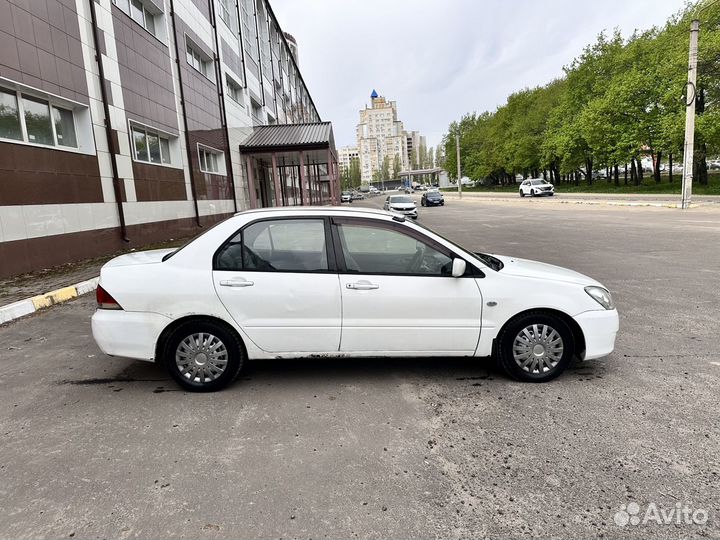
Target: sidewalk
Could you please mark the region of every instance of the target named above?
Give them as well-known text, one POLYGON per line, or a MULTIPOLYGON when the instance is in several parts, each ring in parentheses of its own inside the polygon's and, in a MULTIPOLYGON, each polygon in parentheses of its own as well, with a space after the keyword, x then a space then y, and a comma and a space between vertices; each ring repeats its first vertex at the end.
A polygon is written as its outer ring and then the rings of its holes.
MULTIPOLYGON (((674 194, 628 194, 606 193, 557 193, 552 197, 540 197, 532 199, 528 197, 521 198, 516 192, 464 191, 461 197, 494 201, 516 201, 541 200, 559 203, 592 204, 599 204, 633 206, 652 206, 675 207, 681 203, 680 195, 674 194)), ((720 196, 714 195, 698 195, 692 197, 692 206, 702 206, 720 204, 720 196)), ((446 197, 458 197, 457 191, 442 191, 446 197)))
MULTIPOLYGON (((99 277, 101 267, 109 260, 125 252, 121 252, 105 256, 66 264, 61 266, 45 269, 8 278, 0 278, 0 324, 10 321, 56 303, 69 300, 79 295, 91 292, 95 287, 94 279, 99 277)), ((146 246, 135 251, 173 247, 181 245, 189 239, 185 238, 170 241, 165 243, 146 246)))

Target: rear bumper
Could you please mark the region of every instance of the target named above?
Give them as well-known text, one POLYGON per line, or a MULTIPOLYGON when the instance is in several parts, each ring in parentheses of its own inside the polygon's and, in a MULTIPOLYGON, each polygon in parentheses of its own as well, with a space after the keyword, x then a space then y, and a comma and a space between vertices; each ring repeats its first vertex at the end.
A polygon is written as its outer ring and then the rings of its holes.
POLYGON ((153 361, 155 356, 155 347, 159 336, 162 331, 173 319, 155 313, 135 312, 127 312, 123 310, 111 310, 99 309, 94 313, 91 323, 93 336, 99 347, 105 354, 143 360, 153 361))
POLYGON ((585 340, 585 353, 583 357, 584 360, 590 360, 606 356, 614 350, 616 336, 619 329, 619 319, 617 310, 613 310, 591 311, 585 312, 575 316, 574 318, 582 330, 585 340))

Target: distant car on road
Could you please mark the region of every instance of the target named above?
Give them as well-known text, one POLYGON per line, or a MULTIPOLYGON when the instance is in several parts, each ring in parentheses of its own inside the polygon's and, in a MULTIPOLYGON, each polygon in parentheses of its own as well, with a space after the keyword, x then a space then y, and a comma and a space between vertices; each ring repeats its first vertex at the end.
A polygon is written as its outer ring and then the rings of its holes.
POLYGON ((421 206, 425 207, 430 206, 444 206, 444 197, 442 193, 436 190, 424 192, 421 199, 421 206))
POLYGON ((474 253, 399 215, 370 209, 286 207, 245 211, 231 217, 180 248, 127 253, 103 265, 96 294, 98 308, 92 318, 92 335, 104 354, 158 362, 182 388, 192 391, 216 391, 232 382, 248 359, 327 357, 495 357, 510 376, 521 381, 546 382, 562 374, 573 358, 596 359, 612 353, 619 324, 611 295, 598 281, 571 270, 533 261, 504 256, 474 253))
POLYGON ((359 192, 355 192, 351 194, 351 202, 354 200, 364 200, 365 198, 364 194, 363 194, 359 192))
POLYGON ((554 185, 542 179, 527 179, 520 184, 519 193, 521 197, 528 195, 532 197, 539 196, 554 196, 554 185))
POLYGON ((373 186, 370 186, 369 189, 369 194, 372 195, 376 195, 380 193, 380 191, 377 187, 373 186))
POLYGON ((341 194, 341 202, 351 202, 352 196, 351 192, 347 191, 343 191, 341 194))
POLYGON ((401 214, 416 220, 418 216, 416 204, 412 198, 406 195, 392 195, 387 197, 384 206, 385 210, 401 214))

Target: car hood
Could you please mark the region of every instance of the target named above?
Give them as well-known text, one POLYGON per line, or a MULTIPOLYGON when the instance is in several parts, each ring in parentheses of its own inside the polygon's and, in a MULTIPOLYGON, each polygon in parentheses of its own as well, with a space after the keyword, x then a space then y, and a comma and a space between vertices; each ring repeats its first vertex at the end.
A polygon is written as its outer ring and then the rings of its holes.
POLYGON ((414 203, 391 203, 389 204, 391 208, 398 209, 407 210, 416 208, 416 204, 414 203))
POLYGON ((599 282, 585 275, 575 271, 561 267, 549 264, 531 260, 493 254, 497 258, 502 262, 504 266, 501 272, 505 274, 541 279, 574 283, 585 286, 591 285, 602 286, 599 282))
POLYGON ((152 264, 162 262, 163 257, 169 253, 176 251, 178 248, 170 248, 168 249, 161 249, 145 251, 134 252, 122 255, 112 259, 103 266, 105 267, 111 267, 126 266, 144 264, 152 264))

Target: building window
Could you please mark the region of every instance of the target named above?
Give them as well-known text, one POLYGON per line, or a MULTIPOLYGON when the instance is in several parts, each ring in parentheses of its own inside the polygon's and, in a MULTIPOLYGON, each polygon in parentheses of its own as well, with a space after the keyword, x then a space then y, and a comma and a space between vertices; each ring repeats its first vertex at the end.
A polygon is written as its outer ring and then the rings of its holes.
POLYGON ((58 146, 78 149, 78 144, 73 110, 57 105, 48 100, 13 90, 0 88, 0 138, 49 146, 58 146))
POLYGON ((140 0, 113 0, 113 3, 149 32, 156 36, 156 14, 149 10, 147 6, 140 0))
POLYGON ((238 27, 237 12, 236 5, 234 0, 220 0, 220 17, 225 23, 234 33, 238 33, 238 27))
POLYGON ((214 80, 212 66, 212 62, 209 57, 187 39, 186 48, 186 54, 187 62, 196 70, 210 80, 214 80))
POLYGON ((170 139, 166 136, 162 135, 155 131, 138 126, 132 126, 132 140, 135 159, 137 161, 155 164, 172 165, 172 156, 170 148, 170 139))
POLYGON ((242 106, 243 102, 242 89, 240 85, 233 80, 230 76, 226 74, 226 79, 227 95, 234 101, 242 106))
POLYGON ((224 159, 224 153, 210 148, 198 145, 198 154, 200 166, 200 170, 203 172, 215 174, 225 174, 224 159))

